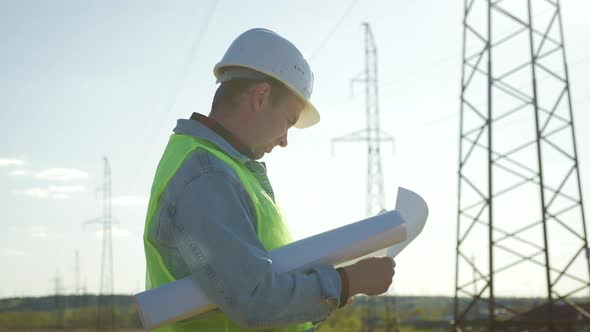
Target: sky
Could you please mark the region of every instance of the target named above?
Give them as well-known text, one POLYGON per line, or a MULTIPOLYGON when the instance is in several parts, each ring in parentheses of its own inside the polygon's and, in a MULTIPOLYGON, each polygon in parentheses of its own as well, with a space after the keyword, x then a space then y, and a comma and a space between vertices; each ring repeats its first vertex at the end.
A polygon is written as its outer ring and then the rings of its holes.
MULTIPOLYGON (((101 250, 100 226, 86 223, 102 214, 103 155, 108 157, 112 170, 113 213, 119 222, 113 232, 115 293, 133 294, 143 289, 145 269, 142 234, 150 187, 159 158, 177 119, 189 117, 192 112, 208 114, 216 86, 212 70, 234 38, 249 28, 264 27, 275 31, 292 41, 308 58, 315 75, 313 101, 323 117, 318 126, 290 132, 289 146, 265 157, 274 190, 294 234, 299 239, 365 218, 366 148, 362 143, 332 145, 330 140, 365 126, 363 87, 350 85, 350 80, 363 70, 363 33, 361 22, 370 22, 377 46, 379 65, 381 128, 395 137, 395 146, 382 146, 382 156, 387 207, 394 209, 396 188, 401 185, 420 194, 429 204, 430 216, 423 233, 398 258, 393 293, 409 295, 453 295, 454 289, 455 248, 457 216, 457 182, 463 3, 459 1, 410 0, 400 1, 301 1, 280 3, 271 1, 0 1, 0 140, 0 206, 2 213, 0 239, 0 297, 52 295, 56 276, 62 278, 65 293, 75 292, 75 254, 80 253, 80 281, 92 294, 98 292, 101 250)), ((590 3, 584 0, 561 1, 581 175, 586 209, 590 206, 590 109, 590 43, 588 39, 590 3)), ((543 291, 533 286, 516 292, 533 297, 543 291)))

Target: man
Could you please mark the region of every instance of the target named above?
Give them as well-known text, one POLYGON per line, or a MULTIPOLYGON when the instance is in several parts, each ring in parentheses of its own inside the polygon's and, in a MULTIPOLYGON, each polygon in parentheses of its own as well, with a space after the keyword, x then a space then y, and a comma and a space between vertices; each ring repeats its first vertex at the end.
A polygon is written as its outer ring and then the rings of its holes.
POLYGON ((370 258, 337 270, 331 265, 317 265, 305 272, 274 273, 268 251, 291 242, 291 236, 274 202, 274 194, 266 173, 265 165, 256 161, 277 146, 286 147, 290 127, 305 128, 319 122, 319 114, 309 99, 312 91, 313 75, 307 62, 297 48, 286 39, 267 29, 253 29, 239 35, 213 70, 219 86, 214 97, 209 117, 194 113, 189 120, 179 120, 158 167, 152 188, 144 236, 147 265, 147 285, 148 289, 191 275, 205 293, 220 309, 206 316, 190 319, 165 327, 164 331, 248 331, 254 329, 265 329, 273 331, 313 331, 313 322, 322 321, 356 294, 376 295, 388 290, 394 271, 394 261, 389 258, 370 258))

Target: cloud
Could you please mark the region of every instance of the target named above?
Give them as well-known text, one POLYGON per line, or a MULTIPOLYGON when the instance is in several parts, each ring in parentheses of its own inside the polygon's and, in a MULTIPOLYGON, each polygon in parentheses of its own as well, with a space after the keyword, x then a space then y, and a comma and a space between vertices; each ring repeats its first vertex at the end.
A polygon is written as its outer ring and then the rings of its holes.
POLYGON ((37 173, 35 176, 36 178, 48 180, 53 181, 62 181, 83 180, 88 179, 88 173, 81 170, 76 169, 62 168, 50 168, 37 173))
POLYGON ((29 175, 30 173, 29 171, 23 170, 14 170, 10 172, 9 171, 8 176, 14 176, 12 177, 18 176, 22 176, 29 175))
POLYGON ((59 186, 53 185, 46 188, 39 187, 35 187, 27 189, 13 192, 14 193, 35 198, 46 199, 67 199, 71 198, 71 194, 78 193, 85 191, 86 187, 80 185, 59 186))
POLYGON ((6 248, 0 248, 0 257, 15 256, 25 256, 25 253, 21 251, 17 250, 10 249, 6 248))
MULTIPOLYGON (((117 228, 113 227, 111 230, 111 233, 113 237, 128 237, 130 233, 129 230, 121 228, 117 228)), ((97 231, 95 233, 97 237, 102 238, 103 234, 103 230, 102 229, 97 231)))
POLYGON ((35 225, 30 227, 30 231, 29 235, 34 238, 42 238, 59 239, 63 239, 64 237, 65 236, 61 233, 57 233, 49 230, 49 227, 44 225, 35 225))
POLYGON ((24 165, 24 160, 18 159, 10 159, 0 158, 0 167, 9 166, 20 166, 24 165))
POLYGON ((30 232, 31 237, 40 238, 44 238, 48 236, 48 227, 43 225, 36 225, 31 227, 31 234, 30 232))
POLYGON ((51 193, 62 194, 73 193, 77 193, 85 191, 85 187, 81 185, 58 186, 53 185, 48 188, 51 193))
POLYGON ((20 191, 15 192, 19 194, 36 198, 48 198, 50 194, 48 190, 43 188, 35 187, 37 188, 31 188, 20 191))
POLYGON ((123 196, 118 196, 112 199, 112 201, 113 205, 126 207, 127 206, 147 206, 149 201, 148 197, 141 196, 125 195, 121 195, 123 196))

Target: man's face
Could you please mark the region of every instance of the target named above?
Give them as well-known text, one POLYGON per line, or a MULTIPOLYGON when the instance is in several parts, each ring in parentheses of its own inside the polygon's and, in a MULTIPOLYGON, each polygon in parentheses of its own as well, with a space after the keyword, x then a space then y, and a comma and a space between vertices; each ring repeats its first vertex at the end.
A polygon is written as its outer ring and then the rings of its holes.
POLYGON ((286 147, 288 143, 287 139, 288 131, 297 121, 304 107, 304 103, 291 93, 289 93, 274 104, 270 101, 270 94, 266 95, 260 109, 255 144, 251 147, 255 159, 259 159, 263 157, 265 153, 269 153, 277 146, 286 147))

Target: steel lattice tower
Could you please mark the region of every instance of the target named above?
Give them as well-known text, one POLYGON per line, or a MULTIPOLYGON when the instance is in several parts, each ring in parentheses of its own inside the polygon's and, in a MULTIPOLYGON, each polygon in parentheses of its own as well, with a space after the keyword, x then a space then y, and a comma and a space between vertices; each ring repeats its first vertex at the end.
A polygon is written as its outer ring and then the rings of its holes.
MULTIPOLYGON (((366 216, 372 216, 376 215, 385 209, 384 185, 381 158, 380 146, 382 142, 393 142, 393 137, 383 132, 380 128, 379 105, 377 50, 374 38, 369 23, 365 22, 362 25, 364 29, 365 41, 365 67, 364 72, 352 80, 351 84, 358 83, 364 83, 365 91, 366 115, 367 126, 363 129, 345 135, 332 140, 333 143, 340 142, 367 142, 367 183, 366 206, 366 216)), ((367 315, 365 323, 365 327, 370 331, 374 330, 378 320, 375 299, 367 298, 367 315)), ((391 315, 391 303, 386 303, 386 309, 391 317, 395 317, 396 312, 391 315)), ((397 320, 394 318, 394 325, 389 322, 389 331, 392 327, 397 330, 397 320)))
POLYGON ((102 227, 102 252, 101 261, 100 284, 98 302, 97 325, 98 329, 114 329, 114 275, 113 258, 112 235, 112 225, 115 223, 112 215, 112 191, 111 168, 107 157, 104 157, 104 179, 103 185, 100 189, 103 193, 103 197, 102 201, 103 207, 103 215, 87 223, 99 223, 102 227))
POLYGON ((588 247, 566 58, 559 1, 549 0, 465 0, 459 158, 454 326, 457 331, 481 328, 491 331, 577 330, 590 324, 589 302, 590 270, 588 247), (527 301, 514 299, 514 297, 534 297, 527 301))
POLYGON ((364 22, 363 25, 365 32, 365 69, 363 73, 352 80, 352 83, 364 83, 365 89, 366 117, 367 127, 332 140, 333 143, 340 142, 367 142, 367 155, 368 159, 367 172, 366 216, 373 216, 385 209, 384 187, 380 148, 381 142, 393 142, 393 137, 381 131, 380 126, 378 88, 378 80, 377 51, 372 32, 368 23, 364 22))
POLYGON ((103 194, 103 232, 102 255, 100 289, 100 294, 113 294, 114 288, 113 258, 112 239, 112 194, 111 169, 108 159, 104 156, 104 183, 102 188, 103 194))
POLYGON ((80 276, 80 262, 79 253, 77 249, 75 252, 74 272, 75 276, 75 288, 74 295, 78 296, 81 295, 80 276))
POLYGON ((114 329, 114 305, 113 301, 114 285, 114 276, 112 238, 112 226, 113 222, 112 213, 112 192, 111 169, 108 159, 104 156, 104 183, 102 188, 103 194, 103 235, 100 286, 98 328, 114 329), (104 308, 106 315, 101 312, 101 308, 104 308), (105 299, 105 295, 110 298, 105 299))
POLYGON ((54 294, 55 316, 55 328, 61 329, 65 328, 65 314, 67 305, 66 300, 67 302, 67 297, 64 292, 63 278, 60 275, 59 271, 56 271, 56 275, 52 280, 54 283, 54 294))

